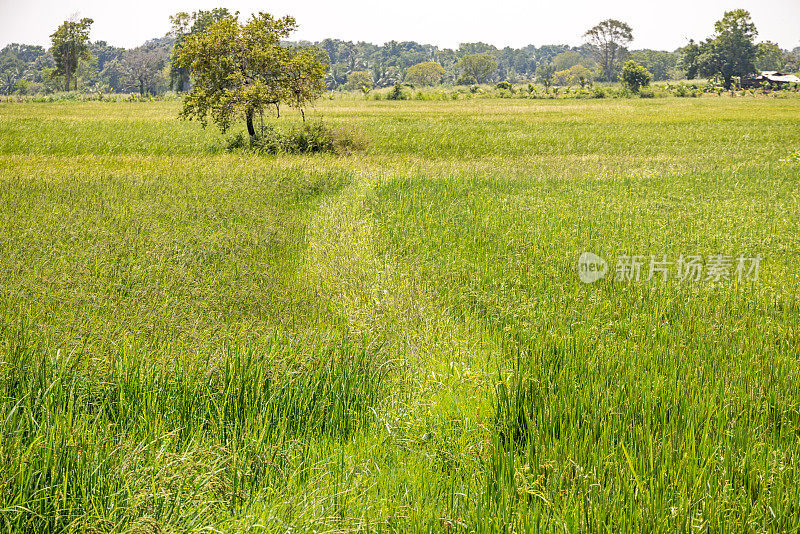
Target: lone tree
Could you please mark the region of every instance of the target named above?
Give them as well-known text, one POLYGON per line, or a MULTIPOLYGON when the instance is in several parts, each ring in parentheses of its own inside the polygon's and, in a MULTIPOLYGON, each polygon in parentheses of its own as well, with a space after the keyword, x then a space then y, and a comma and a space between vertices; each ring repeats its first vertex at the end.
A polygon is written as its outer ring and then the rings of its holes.
MULTIPOLYGON (((93 20, 89 18, 84 18, 79 21, 72 20, 64 22, 51 36, 52 46, 50 50, 55 62, 54 76, 65 76, 65 90, 69 92, 73 76, 79 65, 80 61, 87 61, 92 57, 88 47, 89 39, 89 33, 93 20)), ((77 91, 77 76, 74 83, 77 91)))
POLYGON ((186 36, 176 54, 177 66, 189 68, 194 80, 193 89, 184 97, 183 118, 196 119, 205 127, 209 116, 225 132, 237 116, 245 119, 249 136, 255 137, 254 117, 270 106, 278 106, 283 102, 303 112, 303 107, 318 98, 324 92, 324 79, 328 66, 319 49, 283 47, 280 43, 298 27, 294 18, 288 16, 277 19, 263 12, 253 16, 244 24, 240 24, 235 16, 226 16, 200 33, 186 36))
POLYGON ((168 57, 165 50, 145 45, 134 49, 128 50, 124 53, 122 61, 127 74, 131 80, 138 88, 140 95, 144 95, 147 93, 155 94, 156 90, 156 81, 159 77, 168 57))
POLYGON ((725 13, 722 19, 715 24, 716 35, 700 43, 691 42, 682 49, 683 57, 681 64, 690 79, 696 76, 711 77, 720 76, 724 86, 727 90, 732 86, 734 77, 743 77, 756 71, 755 64, 758 57, 758 48, 754 41, 758 33, 748 11, 740 9, 725 13))
POLYGON ((536 80, 544 86, 547 93, 549 93, 550 87, 552 86, 555 70, 552 64, 546 63, 541 65, 537 68, 535 72, 536 80))
POLYGON ((619 78, 622 85, 634 92, 638 93, 640 88, 648 86, 653 76, 646 68, 631 60, 627 62, 623 68, 619 78))
POLYGON ((604 21, 587 31, 584 35, 595 59, 600 65, 607 81, 614 81, 619 65, 627 50, 627 46, 633 39, 632 29, 628 24, 614 19, 609 19, 604 21))

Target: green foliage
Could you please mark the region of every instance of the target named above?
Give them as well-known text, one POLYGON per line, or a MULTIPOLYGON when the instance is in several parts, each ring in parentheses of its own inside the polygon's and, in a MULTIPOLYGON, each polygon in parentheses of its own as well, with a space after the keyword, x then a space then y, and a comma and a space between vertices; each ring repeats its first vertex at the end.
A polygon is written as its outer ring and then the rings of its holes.
POLYGON ((445 72, 444 68, 438 62, 424 62, 413 65, 406 70, 405 78, 406 82, 416 86, 431 86, 440 84, 445 72))
POLYGON ((545 89, 549 92, 549 89, 553 83, 553 80, 555 72, 554 68, 551 64, 547 63, 542 65, 537 68, 536 73, 536 79, 540 84, 544 85, 545 89))
POLYGON ((408 95, 406 93, 399 82, 395 83, 391 90, 386 95, 387 100, 404 100, 408 99, 408 95))
POLYGON ((461 75, 460 80, 463 84, 476 83, 486 83, 496 73, 498 66, 497 62, 491 55, 484 53, 479 54, 472 54, 462 57, 460 61, 456 64, 456 68, 460 71, 461 75))
POLYGON ((576 64, 568 69, 561 71, 553 72, 553 84, 561 86, 566 86, 579 85, 583 87, 588 84, 591 83, 593 76, 591 71, 582 65, 576 64))
POLYGON ((299 126, 281 129, 273 125, 266 125, 258 131, 257 135, 246 140, 243 134, 239 133, 230 139, 227 146, 229 151, 248 149, 257 152, 269 154, 309 154, 326 152, 336 154, 346 154, 363 147, 363 142, 348 131, 341 128, 331 128, 325 125, 320 121, 304 122, 299 126))
POLYGON ((710 77, 720 76, 724 86, 728 90, 732 85, 734 77, 742 78, 756 71, 755 62, 757 58, 758 50, 754 40, 758 33, 748 11, 740 9, 725 13, 722 19, 715 24, 716 35, 698 44, 692 41, 683 49, 682 66, 690 79, 697 76, 710 77))
POLYGON ((120 66, 122 74, 141 95, 162 93, 168 84, 163 74, 164 68, 168 61, 169 55, 167 51, 156 43, 152 47, 150 42, 140 47, 125 51, 120 66))
POLYGON ((781 71, 786 65, 786 57, 783 50, 776 44, 769 41, 758 43, 756 50, 755 69, 759 71, 781 71))
POLYGON ((568 50, 556 55, 551 62, 555 70, 558 71, 568 70, 577 65, 581 65, 588 68, 593 66, 593 62, 584 57, 576 50, 568 50))
POLYGON ((194 79, 194 86, 184 99, 183 117, 198 120, 205 126, 209 114, 224 132, 236 117, 245 117, 249 134, 254 137, 253 117, 264 112, 267 107, 285 103, 302 111, 303 107, 317 99, 324 92, 324 78, 328 64, 323 61, 319 52, 313 49, 281 46, 281 42, 296 28, 296 21, 289 16, 277 19, 266 13, 260 13, 241 25, 235 17, 224 18, 208 27, 204 32, 187 36, 176 54, 178 66, 190 68, 194 79))
POLYGON ((606 81, 616 80, 620 61, 627 52, 627 45, 634 39, 631 27, 627 24, 618 20, 608 19, 593 27, 584 34, 588 46, 601 68, 606 81))
POLYGON ((20 82, 24 86, 26 94, 44 90, 44 84, 51 82, 51 74, 46 70, 49 63, 54 68, 54 63, 51 55, 47 53, 43 47, 13 43, 0 50, 0 94, 11 94, 20 90, 20 82))
POLYGON ((358 90, 365 94, 372 90, 374 83, 371 73, 366 71, 354 71, 347 75, 347 82, 344 87, 349 90, 358 90))
POLYGON ((180 65, 176 53, 181 47, 185 39, 190 35, 199 35, 221 20, 231 17, 229 10, 225 8, 215 8, 208 11, 203 10, 195 11, 191 15, 187 12, 180 12, 170 17, 171 30, 170 34, 174 39, 174 46, 169 68, 170 86, 178 92, 188 90, 190 83, 190 68, 180 65))
MULTIPOLYGON (((89 33, 93 20, 89 18, 84 18, 78 21, 72 20, 66 21, 50 36, 52 44, 50 50, 55 62, 54 76, 65 76, 65 90, 69 92, 75 72, 78 68, 81 61, 88 61, 91 57, 88 45, 89 41, 89 33)), ((77 89, 77 78, 75 78, 75 89, 77 89)))
POLYGON ((669 91, 673 93, 676 97, 700 97, 703 93, 703 89, 696 84, 697 83, 687 84, 682 82, 678 84, 673 86, 672 85, 668 86, 669 91))
POLYGON ((638 50, 630 53, 630 58, 647 69, 653 76, 653 81, 662 81, 670 79, 671 74, 678 65, 680 55, 677 53, 663 51, 649 50, 638 50))
POLYGON ((639 92, 640 88, 648 86, 652 78, 652 74, 644 67, 631 60, 625 64, 620 75, 620 81, 623 86, 634 92, 639 92))

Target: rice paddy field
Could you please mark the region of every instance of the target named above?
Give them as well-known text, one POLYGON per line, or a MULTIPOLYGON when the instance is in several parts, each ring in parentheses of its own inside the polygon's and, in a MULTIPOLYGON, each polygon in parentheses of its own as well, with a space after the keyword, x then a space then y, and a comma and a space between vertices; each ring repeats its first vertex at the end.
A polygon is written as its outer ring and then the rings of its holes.
MULTIPOLYGON (((226 151, 226 135, 177 119, 180 102, 0 103, 0 528, 2 532, 465 532, 797 532, 800 521, 800 160, 800 98, 711 97, 692 99, 381 101, 328 99, 307 115, 358 133, 366 147, 348 155, 268 156, 226 151), (609 273, 592 284, 580 280, 577 260, 586 251, 606 259, 609 273), (676 276, 680 256, 702 256, 705 269, 697 281, 676 276), (642 255, 641 277, 617 275, 618 259, 642 255), (730 257, 730 276, 708 277, 715 254, 730 257), (648 276, 652 256, 674 263, 668 277, 648 276), (744 258, 761 258, 758 271, 735 272, 744 258)), ((274 121, 299 122, 292 113, 274 121)))

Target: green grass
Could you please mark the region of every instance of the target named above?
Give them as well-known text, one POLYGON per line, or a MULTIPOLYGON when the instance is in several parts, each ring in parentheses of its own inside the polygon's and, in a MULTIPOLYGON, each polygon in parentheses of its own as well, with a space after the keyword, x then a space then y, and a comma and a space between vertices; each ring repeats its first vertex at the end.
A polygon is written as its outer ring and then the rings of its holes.
POLYGON ((177 102, 0 103, 0 530, 10 532, 252 532, 797 531, 800 521, 800 168, 790 156, 800 150, 800 99, 707 97, 695 99, 380 101, 323 101, 313 115, 368 139, 367 148, 345 156, 261 156, 226 152, 226 136, 177 119, 177 102), (622 254, 763 255, 758 281, 686 282, 579 282, 577 257, 588 249, 612 261, 622 254))

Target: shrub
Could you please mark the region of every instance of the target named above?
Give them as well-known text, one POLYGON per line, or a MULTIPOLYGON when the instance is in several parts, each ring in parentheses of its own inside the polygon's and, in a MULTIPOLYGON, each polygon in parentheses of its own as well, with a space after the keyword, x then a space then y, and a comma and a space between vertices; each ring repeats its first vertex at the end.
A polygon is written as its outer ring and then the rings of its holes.
POLYGON ((648 86, 652 78, 652 74, 644 67, 631 60, 625 64, 620 75, 620 80, 623 86, 629 89, 634 93, 639 92, 640 88, 648 86))
POLYGON ((457 79, 456 84, 459 85, 471 85, 477 83, 477 81, 474 77, 470 75, 465 75, 463 74, 457 79))
POLYGON ((596 85, 593 89, 593 97, 596 98, 605 98, 606 96, 606 92, 602 87, 598 87, 596 85))
POLYGON ((639 92, 639 96, 642 98, 653 98, 655 97, 655 93, 653 89, 649 88, 641 88, 639 92))
POLYGON ((495 87, 500 90, 505 90, 513 92, 513 87, 511 83, 507 81, 500 81, 502 82, 497 83, 495 87))
POLYGON ((395 83, 392 89, 387 93, 386 100, 404 100, 408 99, 408 95, 404 92, 400 83, 395 83))
POLYGON ((681 83, 675 86, 669 86, 669 90, 677 97, 694 97, 701 96, 704 91, 695 84, 689 84, 681 83))
POLYGON ((304 122, 300 127, 293 127, 286 130, 279 129, 272 125, 265 125, 254 138, 247 138, 242 132, 234 136, 228 141, 227 147, 229 151, 251 150, 258 153, 274 154, 278 153, 299 154, 307 154, 324 152, 338 154, 348 153, 362 147, 363 143, 350 132, 340 129, 333 129, 319 122, 304 122))

